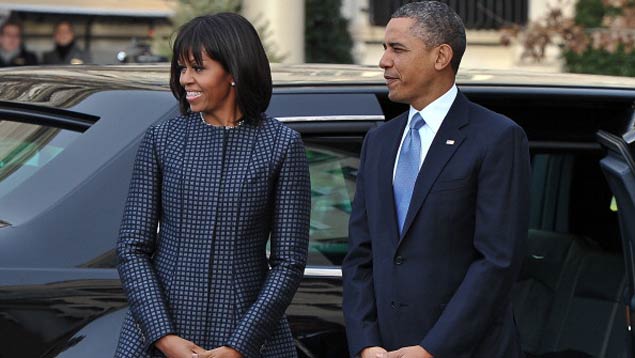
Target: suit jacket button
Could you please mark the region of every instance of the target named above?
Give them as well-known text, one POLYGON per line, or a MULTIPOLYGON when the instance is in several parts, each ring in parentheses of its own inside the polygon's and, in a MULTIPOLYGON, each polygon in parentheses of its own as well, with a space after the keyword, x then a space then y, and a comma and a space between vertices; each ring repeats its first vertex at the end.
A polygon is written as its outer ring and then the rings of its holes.
POLYGON ((397 309, 398 308, 398 304, 394 301, 391 301, 391 306, 393 309, 397 309))
POLYGON ((394 261, 395 264, 397 265, 401 265, 405 260, 402 256, 397 256, 394 261))

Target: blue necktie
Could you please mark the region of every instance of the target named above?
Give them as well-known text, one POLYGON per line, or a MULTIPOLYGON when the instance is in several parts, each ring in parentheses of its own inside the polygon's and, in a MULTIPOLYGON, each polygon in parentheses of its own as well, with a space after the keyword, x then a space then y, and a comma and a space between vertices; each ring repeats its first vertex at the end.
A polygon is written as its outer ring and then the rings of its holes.
POLYGON ((419 130, 425 123, 418 111, 412 118, 409 125, 409 130, 402 144, 394 180, 393 183, 393 189, 399 227, 399 232, 402 233, 403 227, 410 203, 416 180, 418 175, 421 155, 421 142, 419 130))

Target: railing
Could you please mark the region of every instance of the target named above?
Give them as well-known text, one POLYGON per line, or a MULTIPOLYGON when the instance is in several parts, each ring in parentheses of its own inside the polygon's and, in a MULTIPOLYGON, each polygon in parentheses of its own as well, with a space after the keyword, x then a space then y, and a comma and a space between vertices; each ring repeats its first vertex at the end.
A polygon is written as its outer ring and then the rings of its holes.
MULTIPOLYGON (((463 20, 467 29, 498 29, 506 25, 514 24, 523 25, 527 22, 528 16, 528 4, 529 0, 440 0, 448 5, 456 11, 463 20)), ((403 4, 410 2, 406 0, 370 0, 370 8, 371 24, 378 26, 385 26, 389 20, 392 13, 403 4)))

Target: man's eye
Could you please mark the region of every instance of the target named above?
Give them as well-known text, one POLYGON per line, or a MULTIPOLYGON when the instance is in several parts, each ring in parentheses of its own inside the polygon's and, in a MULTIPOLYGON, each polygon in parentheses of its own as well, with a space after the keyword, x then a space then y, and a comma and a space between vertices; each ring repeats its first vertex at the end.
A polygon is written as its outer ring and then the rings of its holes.
POLYGON ((178 65, 177 67, 177 71, 181 73, 183 73, 185 71, 186 67, 181 65, 178 65))
POLYGON ((193 69, 197 72, 202 72, 204 69, 204 67, 198 66, 194 66, 193 69))

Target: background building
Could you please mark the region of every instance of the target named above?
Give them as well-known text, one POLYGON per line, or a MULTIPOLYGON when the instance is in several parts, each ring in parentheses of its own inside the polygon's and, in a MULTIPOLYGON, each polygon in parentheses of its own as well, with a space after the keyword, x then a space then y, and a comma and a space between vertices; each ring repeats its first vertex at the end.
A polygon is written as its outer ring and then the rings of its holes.
MULTIPOLYGON (((502 46, 500 29, 514 24, 523 26, 530 22, 541 18, 551 6, 561 6, 565 13, 571 15, 575 1, 551 0, 440 0, 454 9, 462 18, 466 26, 468 45, 461 66, 465 67, 510 69, 520 67, 548 71, 560 71, 560 63, 556 49, 552 49, 547 58, 540 63, 520 61, 520 49, 516 46, 502 46)), ((377 64, 383 51, 382 43, 385 26, 393 12, 403 4, 412 1, 400 0, 343 0, 342 12, 350 22, 350 31, 354 39, 355 44, 353 52, 356 62, 366 64, 377 64)))
MULTIPOLYGON (((29 49, 39 54, 53 47, 51 36, 54 24, 61 19, 67 19, 74 23, 79 45, 91 51, 95 64, 117 63, 117 52, 130 48, 135 43, 150 43, 155 33, 168 34, 172 32, 170 21, 179 4, 179 0, 0 0, 0 17, 14 16, 25 24, 24 36, 29 49)), ((467 30, 468 48, 461 66, 468 67, 513 69, 520 67, 545 71, 559 71, 561 66, 557 49, 553 48, 543 62, 520 61, 520 49, 516 46, 505 47, 500 44, 500 28, 512 24, 523 25, 544 15, 550 6, 564 6, 565 12, 572 12, 575 1, 555 0, 441 0, 455 9, 464 20, 467 30)), ((242 13, 265 32, 267 45, 279 56, 282 63, 301 63, 305 61, 305 0, 242 0, 242 13)), ((384 29, 392 12, 408 0, 341 0, 341 13, 348 21, 348 28, 353 40, 352 55, 356 63, 376 65, 383 51, 382 45, 384 29)), ((308 31, 321 31, 316 28, 308 31)))
MULTIPOLYGON (((575 0, 440 0, 453 8, 464 20, 467 30, 468 47, 461 66, 476 68, 524 69, 557 72, 561 70, 561 62, 558 49, 554 46, 548 49, 547 57, 539 63, 520 59, 521 48, 517 45, 509 46, 502 46, 500 28, 512 25, 524 26, 529 22, 542 18, 551 7, 559 7, 563 9, 566 16, 573 15, 575 0)), ((385 26, 394 10, 410 0, 341 0, 341 14, 349 21, 349 30, 354 44, 351 50, 355 63, 377 65, 383 51, 382 45, 385 26)), ((285 56, 283 63, 299 63, 303 61, 303 38, 305 18, 304 7, 305 0, 243 0, 243 13, 252 20, 269 23, 269 38, 285 56)), ((308 30, 321 31, 317 28, 308 30)))
POLYGON ((59 20, 67 20, 73 23, 77 42, 81 47, 90 50, 95 64, 117 63, 117 53, 130 47, 136 42, 148 42, 158 28, 170 26, 169 18, 173 15, 176 1, 168 0, 101 0, 97 1, 83 0, 0 0, 0 16, 5 17, 11 16, 21 21, 25 27, 23 36, 28 48, 39 55, 53 48, 52 34, 54 26, 59 20))

